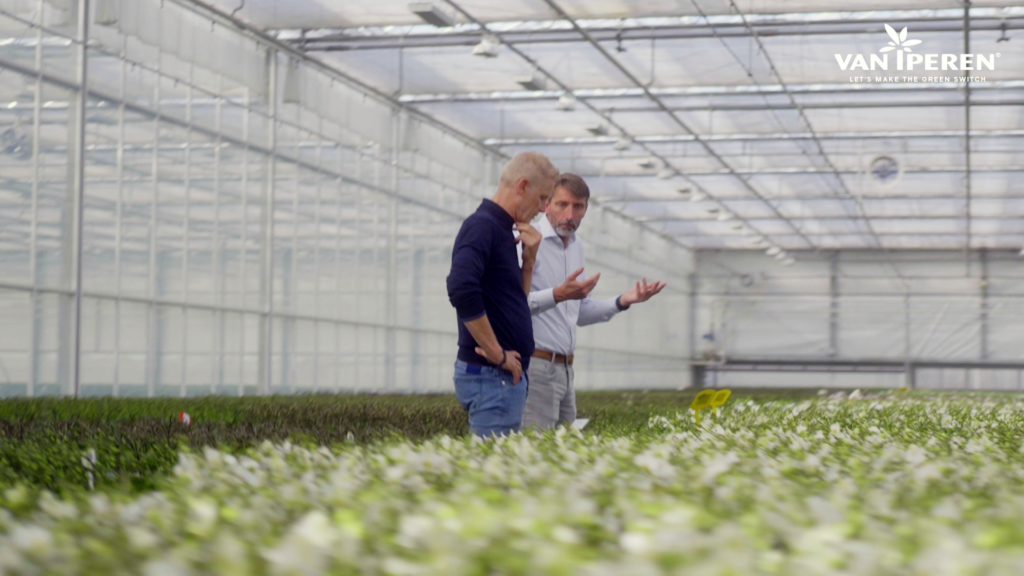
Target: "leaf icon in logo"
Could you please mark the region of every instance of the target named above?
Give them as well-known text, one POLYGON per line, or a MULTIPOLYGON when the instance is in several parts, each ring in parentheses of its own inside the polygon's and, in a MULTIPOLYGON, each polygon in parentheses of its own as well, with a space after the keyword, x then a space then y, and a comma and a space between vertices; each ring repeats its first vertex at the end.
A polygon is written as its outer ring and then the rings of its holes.
POLYGON ((886 52, 894 50, 912 52, 909 47, 914 46, 921 43, 921 40, 906 40, 908 27, 904 27, 899 33, 889 25, 885 23, 885 28, 892 41, 887 43, 890 45, 882 48, 881 47, 880 52, 886 52))
POLYGON ((892 39, 894 43, 898 45, 901 41, 898 33, 889 25, 885 23, 885 28, 887 32, 892 39))

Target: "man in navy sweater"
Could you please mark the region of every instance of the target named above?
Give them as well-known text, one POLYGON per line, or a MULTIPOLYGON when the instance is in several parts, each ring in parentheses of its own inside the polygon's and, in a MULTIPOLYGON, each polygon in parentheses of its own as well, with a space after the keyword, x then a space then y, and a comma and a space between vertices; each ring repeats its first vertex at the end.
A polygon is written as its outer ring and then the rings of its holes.
POLYGON ((528 386, 526 372, 534 347, 531 313, 527 302, 540 236, 529 224, 553 193, 555 181, 559 173, 544 155, 528 152, 516 155, 503 167, 498 189, 491 200, 484 199, 477 211, 465 220, 456 238, 452 256, 452 266, 447 281, 448 298, 457 311, 459 337, 454 379, 457 398, 468 414, 471 432, 479 436, 504 435, 520 429, 528 386), (515 245, 523 243, 521 264, 515 245))

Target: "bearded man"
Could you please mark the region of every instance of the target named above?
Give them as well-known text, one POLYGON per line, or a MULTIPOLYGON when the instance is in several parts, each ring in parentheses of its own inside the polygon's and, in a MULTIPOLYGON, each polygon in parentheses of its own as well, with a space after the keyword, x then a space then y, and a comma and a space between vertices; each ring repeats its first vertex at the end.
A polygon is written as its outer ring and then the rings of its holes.
POLYGON ((560 423, 572 423, 576 417, 573 363, 577 327, 606 321, 635 304, 647 301, 667 285, 661 282, 648 283, 644 278, 627 292, 615 298, 592 300, 589 295, 599 281, 600 272, 588 278, 584 271, 584 247, 576 233, 587 211, 590 192, 584 180, 575 174, 563 173, 557 178, 554 194, 546 204, 545 215, 536 226, 541 238, 534 265, 528 302, 532 318, 535 345, 527 371, 529 386, 522 427, 551 428, 560 423))

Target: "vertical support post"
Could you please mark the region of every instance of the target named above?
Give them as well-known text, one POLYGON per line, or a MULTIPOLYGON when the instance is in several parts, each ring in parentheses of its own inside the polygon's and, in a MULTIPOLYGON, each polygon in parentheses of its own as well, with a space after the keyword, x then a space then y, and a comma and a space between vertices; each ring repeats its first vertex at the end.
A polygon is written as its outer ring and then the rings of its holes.
POLYGON ((908 291, 904 296, 904 338, 905 356, 909 359, 912 353, 911 322, 911 297, 908 291))
POLYGON ((181 348, 181 373, 179 395, 186 398, 187 388, 189 349, 189 305, 190 263, 191 189, 191 134, 193 87, 193 75, 194 65, 189 64, 189 83, 186 90, 185 120, 186 124, 185 134, 184 183, 184 211, 182 217, 182 279, 181 296, 183 304, 181 308, 182 321, 181 348))
POLYGON ((127 35, 122 35, 119 59, 119 94, 120 102, 118 108, 118 133, 116 159, 117 200, 115 215, 115 277, 116 291, 114 329, 114 367, 112 395, 117 398, 120 394, 120 345, 122 278, 123 242, 124 169, 124 159, 126 90, 127 78, 126 51, 127 35))
MULTIPOLYGON (((282 295, 281 302, 283 311, 296 314, 294 295, 298 289, 298 279, 297 275, 300 250, 298 239, 300 230, 299 220, 300 214, 301 167, 295 164, 292 182, 292 230, 290 248, 282 254, 288 259, 282 262, 282 295)), ((295 340, 299 321, 293 316, 282 319, 281 387, 287 387, 290 394, 295 392, 295 371, 300 362, 298 356, 298 347, 295 340)), ((287 74, 294 76, 295 72, 293 67, 297 66, 297 62, 288 59, 287 74)), ((287 89, 282 96, 285 101, 289 101, 287 89)), ((290 84, 287 75, 284 81, 286 87, 290 84)), ((298 156, 298 143, 296 143, 296 155, 298 156)))
MULTIPOLYGON (((212 261, 214 301, 218 309, 214 314, 215 328, 214 360, 211 364, 213 371, 210 389, 211 394, 215 394, 224 385, 224 358, 225 314, 221 307, 224 303, 224 281, 223 250, 220 232, 220 210, 221 184, 220 180, 221 158, 222 107, 224 90, 223 74, 218 76, 218 89, 215 102, 215 125, 217 136, 215 140, 212 196, 214 205, 213 233, 212 242, 212 261)), ((243 302, 239 305, 244 308, 243 302)))
MULTIPOLYGON (((37 290, 38 280, 38 215, 40 168, 40 136, 42 101, 42 78, 40 74, 35 80, 33 109, 31 211, 30 236, 30 281, 32 286, 31 299, 32 317, 28 359, 28 377, 26 383, 26 397, 34 397, 39 371, 38 351, 40 342, 42 308, 37 290)), ((35 70, 40 73, 42 69, 42 26, 36 27, 35 70)), ((43 0, 37 0, 37 10, 42 24, 43 0)))
POLYGON ((259 351, 259 372, 258 393, 265 395, 270 393, 272 374, 273 336, 273 253, 274 231, 274 198, 276 171, 276 121, 277 99, 277 49, 270 48, 267 53, 268 63, 268 81, 267 96, 269 117, 267 128, 267 142, 270 153, 267 161, 262 220, 261 273, 261 295, 263 299, 263 315, 261 321, 261 337, 259 351))
MULTIPOLYGON (((295 317, 284 317, 280 323, 281 333, 280 385, 281 387, 287 386, 290 394, 294 392, 293 380, 290 376, 293 364, 293 357, 295 350, 293 343, 295 324, 295 317)), ((281 308, 287 311, 293 311, 292 304, 294 270, 295 250, 294 246, 282 249, 280 258, 281 278, 281 308)), ((297 212, 292 216, 297 217, 297 212)))
MULTIPOLYGON (((321 171, 323 167, 323 150, 324 142, 323 117, 320 115, 318 122, 316 163, 318 170, 316 178, 316 194, 314 214, 313 263, 313 284, 314 314, 316 318, 321 318, 320 294, 321 290, 319 261, 320 255, 321 220, 322 198, 322 182, 324 175, 321 171)), ((320 322, 313 322, 313 376, 311 386, 315 391, 319 389, 320 322)))
POLYGON ((838 341, 839 333, 839 251, 834 251, 831 256, 830 263, 830 306, 829 329, 829 357, 836 357, 839 353, 839 345, 838 341))
POLYGON ((688 324, 688 340, 689 356, 692 361, 697 359, 698 350, 697 323, 698 295, 699 278, 698 274, 699 258, 695 250, 692 257, 693 265, 693 271, 689 275, 689 309, 687 322, 688 324))
MULTIPOLYGON (((162 312, 154 302, 160 292, 162 283, 158 239, 159 223, 158 218, 160 183, 159 179, 160 107, 160 82, 154 82, 154 90, 155 114, 153 123, 151 169, 153 185, 149 227, 150 242, 149 251, 148 297, 150 301, 148 305, 147 368, 147 397, 154 397, 156 386, 162 377, 161 362, 162 312)), ((156 65, 159 72, 161 59, 158 47, 156 65)))
POLYGON ((989 320, 989 255, 987 249, 982 248, 980 252, 981 277, 980 284, 980 356, 983 361, 989 359, 989 332, 988 328, 989 320))
POLYGON ((690 386, 699 387, 703 385, 703 366, 698 366, 693 363, 697 360, 697 319, 699 276, 699 252, 695 250, 691 253, 692 270, 688 277, 689 284, 687 328, 688 340, 688 350, 690 370, 690 386))
MULTIPOLYGON (((411 322, 412 326, 417 328, 421 326, 422 318, 423 285, 426 267, 425 262, 427 260, 426 249, 421 246, 412 254, 411 287, 411 311, 412 315, 411 322)), ((423 361, 421 353, 421 333, 417 331, 410 334, 411 344, 411 359, 410 374, 417 375, 425 373, 421 365, 423 361)), ((409 383, 410 389, 413 393, 419 391, 414 389, 419 379, 413 376, 409 383)))
POLYGON ((68 393, 76 397, 80 395, 80 356, 82 289, 82 265, 84 217, 85 171, 84 161, 85 147, 86 109, 88 100, 87 79, 87 45, 89 33, 89 14, 90 0, 78 0, 77 26, 78 56, 76 64, 76 82, 78 89, 76 96, 76 113, 74 131, 74 167, 73 182, 74 206, 73 229, 73 297, 70 357, 70 377, 68 393))
MULTIPOLYGON (((343 196, 344 192, 343 183, 340 173, 343 168, 343 148, 338 142, 335 146, 336 164, 339 168, 339 176, 336 181, 335 196, 336 208, 335 229, 335 263, 334 286, 335 296, 334 319, 339 321, 342 316, 343 305, 342 296, 341 236, 343 216, 343 196)), ((335 357, 334 361, 335 379, 335 391, 341 391, 341 327, 340 322, 334 322, 335 340, 335 357)), ((353 250, 356 256, 353 269, 357 271, 356 281, 354 290, 358 291, 358 261, 360 257, 358 240, 359 230, 358 222, 355 227, 356 244, 353 250)), ((356 370, 349 370, 350 377, 355 378, 356 370)), ((359 203, 357 195, 357 219, 359 215, 359 203)))
MULTIPOLYGON (((240 303, 243 308, 248 308, 248 299, 247 286, 249 282, 247 269, 248 253, 248 229, 249 225, 248 214, 248 173, 250 118, 250 89, 246 86, 242 122, 243 152, 241 165, 242 169, 240 188, 241 204, 241 229, 239 251, 239 277, 240 303)), ((246 383, 245 370, 247 353, 246 324, 246 317, 244 313, 240 319, 240 346, 238 380, 238 397, 244 396, 246 383)))
MULTIPOLYGON (((971 93, 970 74, 965 74, 964 93, 964 120, 965 124, 964 139, 965 171, 965 193, 966 205, 965 209, 966 223, 966 230, 964 250, 965 260, 965 275, 970 276, 972 227, 973 222, 972 215, 972 162, 971 139, 971 93)), ((963 29, 963 54, 970 54, 970 14, 971 0, 964 0, 963 29)))
POLYGON ((396 314, 397 306, 397 241, 399 177, 399 167, 401 140, 402 134, 401 125, 405 118, 401 111, 396 110, 392 115, 391 178, 391 185, 392 193, 389 204, 388 264, 387 273, 387 325, 385 355, 386 368, 384 390, 393 390, 396 384, 397 362, 396 314))
POLYGON ((912 348, 910 319, 911 315, 910 311, 911 309, 910 292, 904 294, 904 325, 905 369, 905 377, 906 379, 905 386, 912 389, 916 387, 916 370, 911 358, 912 348))

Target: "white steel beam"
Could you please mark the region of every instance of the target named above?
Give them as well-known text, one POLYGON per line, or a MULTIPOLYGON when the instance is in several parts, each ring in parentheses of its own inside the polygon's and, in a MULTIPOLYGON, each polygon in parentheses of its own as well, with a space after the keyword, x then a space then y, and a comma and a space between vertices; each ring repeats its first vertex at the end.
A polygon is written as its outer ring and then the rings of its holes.
MULTIPOLYGON (((918 32, 959 32, 962 14, 959 9, 925 9, 921 10, 894 10, 770 13, 749 14, 745 19, 762 36, 859 34, 881 32, 883 24, 909 24, 918 32)), ((375 26, 348 28, 280 29, 273 33, 278 40, 305 51, 341 51, 379 49, 410 49, 473 45, 479 41, 485 30, 476 22, 466 22, 443 28, 423 24, 375 26)), ((704 18, 698 15, 584 19, 577 20, 578 25, 599 41, 623 41, 710 38, 709 23, 719 29, 718 35, 729 37, 746 37, 748 32, 742 18, 735 14, 714 14, 704 18)), ((506 44, 567 43, 582 41, 565 19, 489 22, 485 27, 502 35, 506 44)), ((972 30, 999 30, 1005 22, 1007 31, 1024 28, 1024 9, 1012 6, 976 8, 972 24, 972 30)))
MULTIPOLYGON (((781 95, 788 91, 794 94, 877 94, 922 92, 931 93, 946 91, 957 93, 963 88, 963 84, 954 82, 934 83, 878 83, 866 84, 832 83, 738 85, 705 85, 647 88, 650 94, 660 97, 717 96, 742 96, 781 95)), ((403 94, 398 99, 401 103, 414 104, 446 102, 557 100, 565 92, 561 90, 529 91, 515 91, 403 94)), ((637 87, 609 87, 571 90, 572 94, 578 99, 645 98, 644 89, 637 87)), ((990 91, 1024 89, 1024 80, 997 80, 978 85, 972 89, 990 91)))

